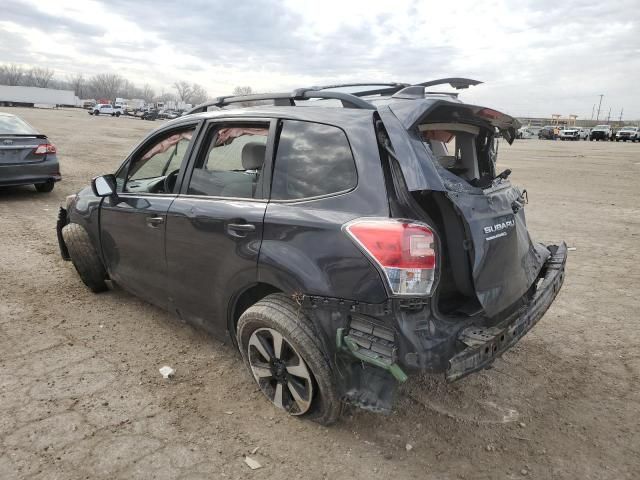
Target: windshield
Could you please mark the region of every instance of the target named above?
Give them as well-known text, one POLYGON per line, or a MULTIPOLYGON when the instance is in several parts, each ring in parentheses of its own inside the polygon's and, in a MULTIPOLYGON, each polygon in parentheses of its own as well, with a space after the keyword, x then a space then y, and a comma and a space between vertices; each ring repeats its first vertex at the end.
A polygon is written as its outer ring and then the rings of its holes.
POLYGON ((636 129, 636 127, 625 127, 620 130, 622 131, 635 131, 636 129))
POLYGON ((15 134, 23 135, 36 134, 38 133, 33 127, 18 117, 13 115, 5 114, 0 114, 0 135, 15 134))
POLYGON ((605 130, 609 128, 609 126, 607 125, 599 125, 593 128, 596 129, 600 129, 605 130))

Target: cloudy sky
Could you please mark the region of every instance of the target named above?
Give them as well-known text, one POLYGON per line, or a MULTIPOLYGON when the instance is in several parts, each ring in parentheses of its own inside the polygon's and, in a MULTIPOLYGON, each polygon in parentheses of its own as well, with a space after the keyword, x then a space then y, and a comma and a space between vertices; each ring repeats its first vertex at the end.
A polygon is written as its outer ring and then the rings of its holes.
POLYGON ((579 114, 581 118, 591 118, 592 108, 604 93, 600 118, 609 113, 617 119, 624 107, 624 118, 640 119, 640 5, 637 0, 597 1, 494 1, 326 0, 314 2, 301 0, 182 0, 178 1, 144 0, 74 1, 64 0, 4 0, 0 20, 0 63, 48 66, 62 79, 69 73, 119 73, 140 86, 147 82, 158 91, 172 92, 171 84, 177 80, 201 83, 212 96, 229 94, 236 85, 249 85, 258 91, 275 91, 326 83, 379 80, 386 81, 419 82, 446 76, 462 76, 486 82, 463 93, 464 100, 489 105, 515 115, 579 114))

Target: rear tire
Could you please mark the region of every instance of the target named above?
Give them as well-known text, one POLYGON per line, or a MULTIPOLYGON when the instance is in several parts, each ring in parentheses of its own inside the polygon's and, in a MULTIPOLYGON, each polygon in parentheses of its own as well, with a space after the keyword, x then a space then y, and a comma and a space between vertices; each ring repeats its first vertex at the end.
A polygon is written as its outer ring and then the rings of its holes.
POLYGON ((310 321, 301 310, 299 305, 290 298, 282 294, 272 294, 264 298, 246 310, 239 319, 237 327, 237 339, 239 348, 245 364, 265 395, 274 405, 293 415, 312 420, 323 425, 332 424, 339 418, 342 406, 337 389, 330 360, 323 347, 310 321), (267 357, 256 346, 256 342, 260 342, 267 357), (275 344, 283 345, 278 354, 275 344), (297 390, 298 400, 294 399, 293 390, 297 390), (292 390, 292 379, 298 387, 292 390), (282 340, 278 340, 279 334, 282 340))
POLYGON ((81 226, 71 222, 62 229, 62 235, 74 266, 84 284, 94 293, 99 293, 108 290, 105 280, 107 276, 106 271, 85 229, 81 226))
POLYGON ((55 184, 54 181, 50 180, 45 183, 37 184, 34 185, 38 193, 47 193, 51 192, 54 188, 55 184))

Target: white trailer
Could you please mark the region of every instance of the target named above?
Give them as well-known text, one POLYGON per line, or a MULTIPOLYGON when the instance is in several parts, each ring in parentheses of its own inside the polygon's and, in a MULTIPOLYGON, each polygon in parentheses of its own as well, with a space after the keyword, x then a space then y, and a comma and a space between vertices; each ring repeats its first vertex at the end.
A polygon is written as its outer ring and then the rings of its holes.
POLYGON ((0 105, 33 106, 37 105, 56 106, 81 106, 80 101, 72 90, 60 90, 48 88, 13 86, 0 85, 0 105))

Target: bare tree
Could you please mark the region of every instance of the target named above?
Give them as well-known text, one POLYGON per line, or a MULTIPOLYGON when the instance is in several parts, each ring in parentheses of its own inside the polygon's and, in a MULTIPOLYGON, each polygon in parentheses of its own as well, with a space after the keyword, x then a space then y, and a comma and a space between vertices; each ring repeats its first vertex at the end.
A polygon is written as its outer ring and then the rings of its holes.
POLYGON ((6 85, 13 86, 21 85, 21 81, 24 74, 24 70, 21 66, 14 64, 4 65, 0 67, 1 73, 2 78, 3 76, 3 81, 6 85))
POLYGON ((74 89, 75 95, 82 99, 85 97, 85 93, 86 87, 84 78, 82 74, 76 74, 67 76, 67 81, 71 89, 74 89))
MULTIPOLYGON (((233 91, 233 95, 236 96, 241 96, 250 95, 254 93, 252 87, 248 86, 236 86, 233 91)), ((260 103, 253 101, 249 101, 245 102, 241 102, 240 105, 245 107, 257 105, 260 103)))
POLYGON ((236 96, 240 96, 249 95, 253 93, 252 87, 248 86, 236 86, 233 91, 233 95, 236 96))
POLYGON ((91 85, 95 91, 96 97, 101 97, 113 100, 119 91, 123 83, 124 79, 118 74, 98 74, 91 78, 91 85))
POLYGON ((177 92, 177 96, 178 100, 182 102, 189 103, 190 100, 193 94, 193 89, 191 85, 184 81, 178 81, 173 85, 177 92))
POLYGON ((145 84, 142 89, 141 92, 141 97, 148 103, 152 102, 154 97, 155 97, 155 93, 153 89, 147 84, 145 84))
POLYGON ((32 86, 43 88, 46 88, 49 84, 54 75, 54 71, 48 68, 34 67, 29 70, 27 75, 29 79, 32 86))
POLYGON ((155 99, 158 101, 165 102, 172 102, 177 100, 176 96, 170 93, 163 93, 155 99))
POLYGON ((208 98, 208 94, 205 88, 198 84, 193 83, 192 88, 192 94, 190 99, 191 101, 185 103, 191 103, 197 105, 205 102, 208 98))
POLYGON ((135 96, 137 89, 133 83, 126 79, 123 79, 122 83, 118 91, 118 95, 124 98, 131 98, 135 96))

